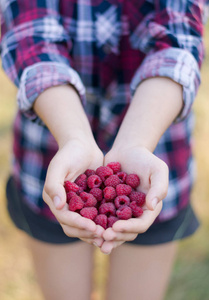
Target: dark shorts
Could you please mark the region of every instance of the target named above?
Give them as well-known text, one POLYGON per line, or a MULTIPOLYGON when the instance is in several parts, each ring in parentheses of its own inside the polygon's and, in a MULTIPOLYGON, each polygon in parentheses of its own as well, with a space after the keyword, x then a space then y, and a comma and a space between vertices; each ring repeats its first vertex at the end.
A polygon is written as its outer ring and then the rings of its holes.
MULTIPOLYGON (((32 237, 41 241, 54 244, 63 244, 78 241, 78 238, 71 238, 65 235, 59 223, 54 222, 34 213, 22 199, 21 195, 15 183, 14 179, 10 177, 7 183, 6 191, 7 199, 7 205, 9 214, 16 227, 25 232, 32 237)), ((190 204, 189 206, 179 212, 178 216, 168 221, 154 224, 143 234, 139 234, 135 240, 127 243, 138 245, 153 245, 165 243, 185 238, 193 234, 199 226, 199 223, 190 204)))

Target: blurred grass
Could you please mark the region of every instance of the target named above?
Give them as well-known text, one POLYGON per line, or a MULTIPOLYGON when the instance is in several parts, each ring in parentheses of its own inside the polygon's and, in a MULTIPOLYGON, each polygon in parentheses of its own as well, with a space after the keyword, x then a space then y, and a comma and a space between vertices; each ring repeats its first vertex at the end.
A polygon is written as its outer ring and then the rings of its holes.
POLYGON ((166 300, 209 300, 209 216, 209 186, 208 182, 209 174, 209 158, 208 154, 209 144, 209 24, 207 24, 205 34, 205 39, 206 57, 201 70, 202 82, 194 107, 196 118, 196 124, 194 134, 195 138, 194 145, 194 153, 197 163, 197 179, 194 190, 193 189, 192 200, 193 204, 201 223, 201 227, 193 237, 181 242, 179 251, 171 279, 171 283, 168 291, 166 300))
MULTIPOLYGON (((193 237, 181 242, 167 295, 166 300, 209 300, 209 210, 209 186, 208 182, 209 174, 209 159, 208 155, 209 143, 209 25, 208 23, 205 34, 206 56, 202 69, 202 84, 197 97, 194 107, 196 115, 196 119, 194 151, 197 161, 198 178, 193 193, 192 201, 202 224, 199 230, 193 237)), ((0 300, 42 300, 41 295, 36 282, 29 254, 24 244, 23 236, 13 226, 8 216, 5 205, 5 184, 9 169, 11 138, 11 126, 16 106, 15 101, 16 89, 6 77, 1 69, 0 72, 0 178, 0 280, 0 300)), ((106 270, 108 262, 108 257, 101 254, 97 250, 96 254, 94 275, 95 281, 95 288, 92 296, 92 300, 104 300, 104 283, 106 276, 106 270)))

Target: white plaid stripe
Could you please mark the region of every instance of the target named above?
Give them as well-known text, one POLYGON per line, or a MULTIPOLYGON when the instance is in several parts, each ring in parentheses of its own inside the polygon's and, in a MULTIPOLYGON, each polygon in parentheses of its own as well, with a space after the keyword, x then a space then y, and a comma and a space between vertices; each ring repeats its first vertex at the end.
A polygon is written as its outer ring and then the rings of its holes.
POLYGON ((179 116, 176 121, 179 121, 186 117, 190 111, 193 102, 200 82, 200 73, 199 68, 196 61, 192 55, 186 50, 175 48, 169 48, 164 50, 163 50, 147 56, 142 65, 141 65, 133 78, 131 85, 132 93, 134 93, 137 87, 140 83, 144 79, 153 77, 158 76, 171 78, 175 81, 179 83, 183 86, 183 92, 184 108, 179 116))
POLYGON ((37 97, 42 92, 48 87, 68 83, 72 84, 78 92, 81 98, 84 102, 85 88, 79 76, 75 70, 63 64, 59 63, 45 62, 40 62, 42 63, 37 63, 25 69, 21 77, 21 81, 19 86, 17 98, 19 107, 22 112, 25 112, 30 119, 37 119, 37 116, 34 112, 32 108, 34 102, 37 97))
POLYGON ((117 7, 113 6, 108 9, 105 13, 97 13, 96 16, 97 19, 95 23, 96 31, 96 39, 99 47, 103 46, 107 41, 111 41, 112 44, 115 45, 118 43, 118 39, 120 34, 121 23, 117 21, 117 7))

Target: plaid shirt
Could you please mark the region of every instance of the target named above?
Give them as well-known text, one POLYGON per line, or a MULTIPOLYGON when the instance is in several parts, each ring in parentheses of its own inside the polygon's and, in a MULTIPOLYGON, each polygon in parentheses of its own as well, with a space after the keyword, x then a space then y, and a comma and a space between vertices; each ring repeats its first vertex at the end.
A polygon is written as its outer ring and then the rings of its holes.
POLYGON ((202 39, 205 1, 167 0, 130 0, 126 1, 116 0, 103 1, 97 0, 59 0, 35 0, 31 1, 19 0, 1 0, 1 55, 3 68, 8 76, 18 88, 17 98, 19 109, 14 123, 13 174, 19 182, 25 201, 37 213, 50 217, 49 209, 42 199, 42 192, 48 164, 58 149, 56 142, 46 127, 33 111, 33 103, 39 94, 49 87, 69 83, 73 85, 79 94, 89 119, 96 140, 100 148, 106 153, 111 146, 136 88, 142 80, 152 77, 161 76, 170 78, 183 86, 183 92, 184 106, 181 114, 164 134, 154 152, 159 157, 167 163, 170 171, 169 175, 170 183, 167 196, 158 220, 163 221, 172 218, 184 207, 188 204, 195 173, 191 147, 191 136, 194 123, 191 107, 200 83, 200 68, 204 55, 202 39))

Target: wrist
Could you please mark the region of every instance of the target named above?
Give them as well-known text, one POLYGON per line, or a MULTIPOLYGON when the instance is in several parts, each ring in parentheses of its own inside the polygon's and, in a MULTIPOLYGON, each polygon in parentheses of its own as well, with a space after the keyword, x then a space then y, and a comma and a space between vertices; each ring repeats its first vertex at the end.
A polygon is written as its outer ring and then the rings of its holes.
POLYGON ((153 152, 157 145, 161 137, 178 115, 182 108, 183 103, 182 88, 180 85, 167 78, 151 78, 144 81, 138 86, 128 110, 119 130, 119 131, 115 140, 114 146, 120 147, 124 145, 128 145, 128 147, 144 147, 153 152))
POLYGON ((154 140, 146 139, 141 139, 138 137, 135 139, 130 139, 130 141, 128 137, 121 140, 120 138, 116 139, 113 145, 112 149, 113 149, 116 151, 124 151, 127 149, 131 149, 142 148, 146 149, 151 152, 153 152, 156 146, 156 144, 152 141, 154 140))
POLYGON ((85 134, 84 132, 78 131, 77 130, 74 135, 71 135, 71 134, 64 136, 60 137, 57 141, 59 149, 61 149, 66 146, 69 145, 75 145, 75 149, 77 145, 81 146, 82 148, 91 149, 99 149, 93 137, 93 136, 85 134), (77 135, 76 133, 77 132, 77 135))
POLYGON ((56 140, 61 149, 68 141, 72 140, 89 141, 93 143, 94 140, 90 125, 84 110, 80 99, 78 94, 74 88, 70 85, 65 85, 61 86, 52 87, 42 93, 36 100, 34 104, 34 109, 36 112, 46 125, 56 140))

